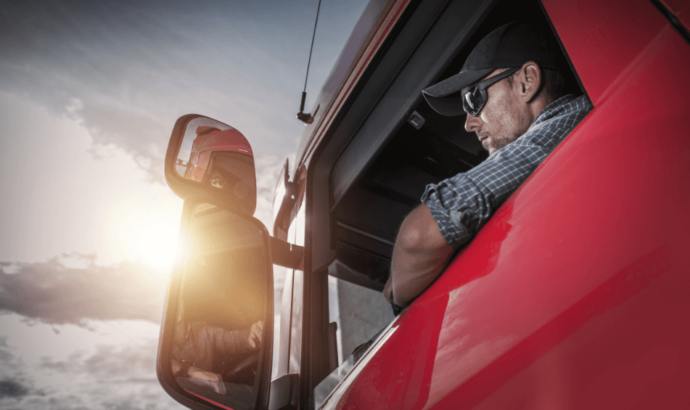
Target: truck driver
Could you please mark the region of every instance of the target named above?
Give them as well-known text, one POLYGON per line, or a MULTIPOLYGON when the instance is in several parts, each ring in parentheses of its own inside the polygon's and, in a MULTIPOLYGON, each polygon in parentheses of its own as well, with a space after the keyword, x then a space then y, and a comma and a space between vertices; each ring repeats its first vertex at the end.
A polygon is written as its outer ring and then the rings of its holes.
POLYGON ((586 96, 564 95, 566 64, 559 46, 549 30, 532 24, 513 22, 500 27, 483 38, 471 52, 459 73, 422 91, 425 99, 434 110, 443 115, 454 116, 466 113, 465 130, 474 132, 490 155, 483 163, 466 172, 427 186, 419 205, 404 219, 394 245, 390 277, 383 292, 396 314, 429 286, 441 273, 453 254, 476 234, 496 210, 519 186, 580 121, 592 107, 586 96))

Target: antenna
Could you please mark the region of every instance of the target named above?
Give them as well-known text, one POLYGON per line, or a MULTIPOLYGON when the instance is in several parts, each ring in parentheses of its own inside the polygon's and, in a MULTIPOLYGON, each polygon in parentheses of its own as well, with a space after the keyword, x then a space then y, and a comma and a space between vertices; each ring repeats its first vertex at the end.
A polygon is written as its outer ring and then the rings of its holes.
POLYGON ((321 0, 319 0, 313 33, 309 56, 305 79, 304 87, 301 98, 300 109, 299 113, 296 114, 297 119, 307 124, 312 124, 314 117, 309 113, 304 113, 304 108, 307 92, 306 94, 306 89, 309 71, 313 48, 315 36, 318 20, 320 10, 321 0))

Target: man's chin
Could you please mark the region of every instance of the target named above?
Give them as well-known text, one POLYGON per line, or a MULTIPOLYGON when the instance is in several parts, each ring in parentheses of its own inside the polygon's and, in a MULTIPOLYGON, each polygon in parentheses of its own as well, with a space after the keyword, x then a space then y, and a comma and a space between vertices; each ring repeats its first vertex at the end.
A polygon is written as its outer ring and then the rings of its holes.
POLYGON ((490 157, 494 154, 499 150, 504 147, 510 144, 513 140, 507 137, 503 137, 505 138, 500 138, 496 140, 489 139, 485 139, 482 144, 486 151, 488 151, 490 157))
POLYGON ((488 143, 485 143, 489 141, 488 139, 484 141, 483 140, 482 144, 484 148, 489 154, 489 156, 491 156, 499 149, 492 144, 488 143))

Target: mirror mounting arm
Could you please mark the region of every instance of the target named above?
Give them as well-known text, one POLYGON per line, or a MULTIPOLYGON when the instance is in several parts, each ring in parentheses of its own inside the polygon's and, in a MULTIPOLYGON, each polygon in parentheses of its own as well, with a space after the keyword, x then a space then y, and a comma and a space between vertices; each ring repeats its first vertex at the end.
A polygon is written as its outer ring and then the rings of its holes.
POLYGON ((271 236, 270 239, 271 252, 273 264, 293 269, 303 269, 304 247, 293 244, 271 236))
MULTIPOLYGON (((274 220, 273 235, 280 239, 285 240, 287 235, 290 224, 295 216, 295 204, 297 203, 299 195, 299 183, 296 181, 290 182, 289 169, 289 162, 287 158, 284 165, 282 185, 285 191, 279 203, 274 202, 274 207, 277 207, 277 212, 274 220)), ((276 195, 277 195, 279 187, 276 187, 276 195)), ((298 171, 295 177, 297 178, 298 171)))

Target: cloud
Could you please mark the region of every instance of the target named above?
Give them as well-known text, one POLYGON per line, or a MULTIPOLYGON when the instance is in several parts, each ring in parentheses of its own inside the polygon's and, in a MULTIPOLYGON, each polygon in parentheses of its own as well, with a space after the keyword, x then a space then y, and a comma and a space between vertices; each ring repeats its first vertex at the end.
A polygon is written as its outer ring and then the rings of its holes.
POLYGON ((0 362, 8 363, 12 357, 10 353, 5 350, 7 350, 7 346, 6 341, 7 337, 0 337, 0 362))
MULTIPOLYGON (((155 178, 160 180, 162 161, 170 132, 176 118, 190 112, 204 113, 235 126, 249 137, 257 153, 280 156, 295 147, 304 127, 294 118, 302 88, 315 12, 313 2, 305 0, 287 5, 279 0, 264 2, 205 2, 67 1, 25 0, 4 3, 0 15, 0 90, 28 97, 56 115, 77 119, 88 129, 97 147, 112 145, 124 148, 155 178)), ((323 6, 310 76, 310 100, 314 100, 366 2, 355 0, 323 6)))
POLYGON ((18 398, 27 395, 29 391, 27 387, 20 383, 14 380, 4 380, 0 381, 0 399, 5 398, 18 398))
MULTIPOLYGON (((157 349, 157 328, 151 324, 142 335, 142 324, 122 321, 115 328, 132 334, 116 338, 108 334, 108 326, 97 324, 96 345, 91 347, 74 347, 74 340, 61 334, 51 338, 51 344, 59 350, 72 348, 71 353, 59 358, 54 351, 45 351, 44 356, 35 361, 27 358, 26 348, 40 349, 40 342, 25 338, 28 334, 42 333, 34 329, 23 337, 18 335, 10 336, 16 346, 11 348, 5 341, 8 337, 0 338, 0 352, 7 353, 0 357, 0 409, 62 409, 66 410, 89 409, 164 409, 177 407, 176 403, 165 393, 158 383, 155 373, 155 361, 157 349)), ((70 333, 75 336, 74 326, 62 333, 70 333)), ((35 327, 47 327, 44 323, 35 327)), ((81 332, 94 333, 82 329, 81 332)), ((13 315, 15 321, 19 316, 13 315)))
POLYGON ((98 345, 95 352, 88 355, 82 351, 75 352, 65 360, 56 360, 50 357, 43 357, 39 365, 39 369, 68 375, 88 374, 97 379, 107 380, 110 382, 127 383, 131 382, 136 383, 144 382, 149 383, 157 383, 157 378, 152 372, 155 368, 155 363, 157 351, 157 346, 154 342, 143 346, 126 346, 98 345))
POLYGON ((34 320, 54 324, 64 324, 68 323, 86 326, 88 320, 101 320, 136 319, 159 323, 162 309, 164 286, 162 275, 141 264, 126 262, 113 266, 103 267, 94 264, 95 256, 87 255, 88 266, 72 268, 66 266, 57 258, 41 263, 1 264, 7 266, 12 266, 15 273, 0 273, 0 311, 13 312, 34 320))
POLYGON ((32 393, 41 395, 43 393, 39 390, 34 389, 27 371, 25 363, 20 356, 15 353, 14 349, 7 344, 8 336, 0 337, 0 407, 4 408, 3 402, 9 400, 16 401, 32 393))

